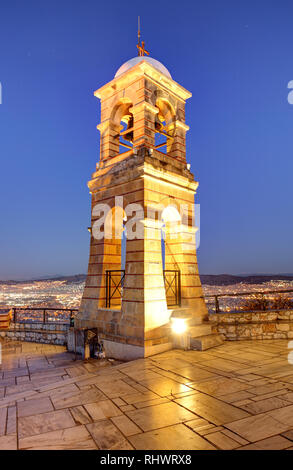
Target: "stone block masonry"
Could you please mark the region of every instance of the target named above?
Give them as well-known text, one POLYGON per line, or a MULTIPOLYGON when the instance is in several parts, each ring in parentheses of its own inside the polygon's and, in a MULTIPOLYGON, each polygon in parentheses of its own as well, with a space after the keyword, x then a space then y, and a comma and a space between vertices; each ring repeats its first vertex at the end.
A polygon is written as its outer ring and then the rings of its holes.
POLYGON ((235 313, 212 314, 208 316, 212 326, 213 331, 224 336, 226 340, 234 341, 232 340, 271 339, 293 339, 293 309, 287 310, 266 311, 262 312, 258 311, 235 313))
POLYGON ((44 323, 35 322, 33 323, 11 323, 9 329, 0 329, 0 337, 12 340, 16 340, 28 342, 40 343, 58 345, 67 345, 67 333, 70 326, 66 324, 44 323))
POLYGON ((0 309, 0 329, 8 329, 12 318, 12 310, 6 309, 0 309))

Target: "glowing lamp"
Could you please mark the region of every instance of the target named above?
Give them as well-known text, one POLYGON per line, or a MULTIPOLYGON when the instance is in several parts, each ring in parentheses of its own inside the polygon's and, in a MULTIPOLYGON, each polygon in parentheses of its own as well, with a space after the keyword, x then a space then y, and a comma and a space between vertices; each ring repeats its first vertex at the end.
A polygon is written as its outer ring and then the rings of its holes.
POLYGON ((187 327, 187 326, 186 322, 184 318, 173 317, 172 319, 171 317, 171 326, 173 333, 178 334, 182 334, 186 331, 187 327))

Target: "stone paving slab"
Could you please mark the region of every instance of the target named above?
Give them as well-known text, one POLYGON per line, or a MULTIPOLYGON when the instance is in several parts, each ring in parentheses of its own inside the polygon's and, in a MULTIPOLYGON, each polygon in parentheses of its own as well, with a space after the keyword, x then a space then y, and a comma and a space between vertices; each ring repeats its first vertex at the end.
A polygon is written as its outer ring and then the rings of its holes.
POLYGON ((132 411, 126 413, 129 418, 140 427, 143 431, 147 431, 164 427, 183 422, 185 422, 194 418, 194 414, 187 409, 173 402, 169 402, 163 404, 155 405, 150 408, 148 407, 132 411))
POLYGON ((84 426, 75 426, 77 427, 44 433, 20 439, 19 444, 19 449, 24 450, 73 450, 77 449, 82 450, 92 450, 97 449, 97 446, 87 430, 84 426))
POLYGON ((105 421, 95 422, 87 425, 87 428, 97 445, 99 449, 104 450, 133 450, 133 448, 126 438, 124 436, 112 422, 108 420, 103 420, 105 421))
POLYGON ((45 397, 37 399, 31 399, 23 401, 17 403, 18 418, 29 416, 36 414, 39 414, 47 412, 52 411, 54 410, 53 405, 50 399, 45 397))
POLYGON ((73 427, 75 423, 71 414, 68 410, 59 410, 30 416, 22 417, 18 418, 18 433, 20 438, 36 435, 44 433, 51 431, 73 427))
POLYGON ((94 449, 215 450, 253 450, 270 449, 274 450, 293 449, 293 366, 288 363, 287 340, 227 342, 216 348, 206 351, 192 351, 172 350, 155 356, 126 363, 92 360, 87 361, 77 360, 61 346, 56 346, 8 341, 2 343, 3 361, 0 370, 0 449, 94 449))
POLYGON ((214 450, 215 448, 213 445, 197 434, 195 433, 183 424, 176 424, 178 425, 171 426, 137 435, 129 438, 135 449, 140 450, 214 450))

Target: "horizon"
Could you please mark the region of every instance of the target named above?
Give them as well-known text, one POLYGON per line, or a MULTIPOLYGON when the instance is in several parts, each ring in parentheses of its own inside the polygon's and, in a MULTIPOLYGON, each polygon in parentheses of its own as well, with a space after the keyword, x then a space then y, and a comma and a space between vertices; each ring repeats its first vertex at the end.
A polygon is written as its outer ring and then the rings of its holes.
MULTIPOLYGON (((0 283, 11 282, 29 282, 48 281, 52 281, 60 279, 67 278, 82 276, 86 277, 88 275, 85 273, 81 273, 77 274, 71 274, 65 275, 59 274, 61 275, 46 276, 46 275, 35 278, 30 278, 8 279, 0 279, 0 283)), ((200 273, 200 276, 213 276, 218 277, 222 276, 237 277, 241 277, 245 278, 250 277, 272 277, 276 276, 291 277, 293 278, 293 273, 242 273, 232 274, 223 272, 223 273, 212 274, 208 273, 200 273)))
POLYGON ((0 279, 12 280, 54 276, 56 272, 86 272, 89 250, 90 197, 87 184, 98 160, 99 134, 96 129, 100 116, 99 102, 93 95, 94 90, 113 79, 115 73, 124 62, 136 55, 137 15, 141 17, 142 38, 152 57, 162 62, 170 71, 174 80, 194 94, 187 103, 186 122, 190 127, 187 137, 187 160, 199 184, 195 202, 201 206, 201 242, 198 252, 199 272, 214 275, 223 272, 246 275, 252 272, 271 273, 293 272, 293 253, 292 246, 293 222, 290 216, 292 204, 291 184, 293 143, 292 138, 293 108, 288 97, 288 84, 293 78, 291 55, 293 3, 286 0, 280 5, 276 3, 226 0, 220 4, 216 0, 200 1, 195 4, 183 0, 168 10, 163 3, 151 1, 144 7, 131 0, 126 13, 124 4, 117 1, 104 5, 101 19, 99 3, 90 0, 85 4, 53 1, 45 5, 32 0, 27 3, 17 2, 17 6, 4 2, 1 13, 2 19, 0 61, 0 82, 2 86, 2 103, 0 107, 0 152, 2 165, 0 191, 2 225, 0 233, 0 279))

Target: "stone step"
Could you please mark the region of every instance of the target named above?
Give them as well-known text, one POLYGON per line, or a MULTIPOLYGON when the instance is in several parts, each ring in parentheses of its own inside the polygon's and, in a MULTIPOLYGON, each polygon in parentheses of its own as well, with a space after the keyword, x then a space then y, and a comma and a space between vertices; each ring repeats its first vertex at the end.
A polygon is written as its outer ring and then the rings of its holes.
POLYGON ((169 313, 170 311, 170 316, 178 318, 191 319, 192 317, 192 313, 191 315, 190 309, 177 307, 173 309, 168 309, 169 313))
POLYGON ((216 334, 210 334, 206 335, 195 337, 190 338, 190 348, 192 349, 199 350, 203 351, 223 344, 223 341, 220 335, 216 334))
POLYGON ((190 326, 188 332, 189 333, 191 337, 195 337, 204 336, 212 334, 212 331, 211 324, 207 323, 201 323, 201 324, 190 326))
MULTIPOLYGON (((178 308, 168 310, 170 313, 170 317, 182 318, 187 321, 186 322, 187 324, 192 326, 195 325, 203 325, 203 320, 201 316, 197 317, 198 316, 193 316, 192 312, 190 308, 186 308, 176 307, 178 308)), ((204 323, 208 323, 209 322, 204 322, 204 323)))

